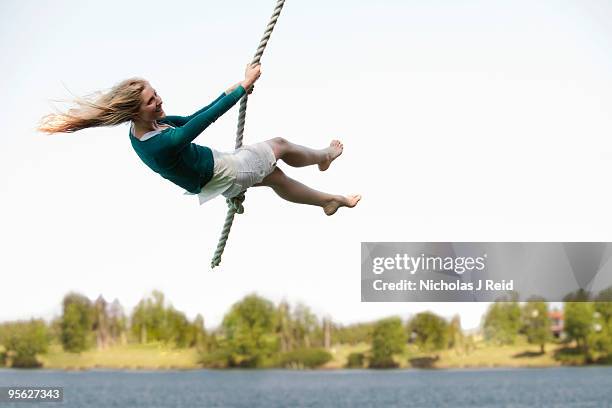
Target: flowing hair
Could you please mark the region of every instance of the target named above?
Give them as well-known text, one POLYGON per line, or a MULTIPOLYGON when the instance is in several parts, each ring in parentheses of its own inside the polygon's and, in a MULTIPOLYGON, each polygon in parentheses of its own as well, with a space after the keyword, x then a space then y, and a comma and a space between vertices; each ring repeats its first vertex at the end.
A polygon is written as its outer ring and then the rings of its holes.
POLYGON ((56 133, 69 133, 92 127, 109 126, 115 126, 133 119, 138 114, 141 103, 141 94, 148 81, 141 78, 133 77, 118 83, 107 92, 96 92, 86 97, 78 97, 72 102, 78 106, 65 112, 59 112, 52 114, 48 114, 42 118, 37 130, 51 134, 56 133))

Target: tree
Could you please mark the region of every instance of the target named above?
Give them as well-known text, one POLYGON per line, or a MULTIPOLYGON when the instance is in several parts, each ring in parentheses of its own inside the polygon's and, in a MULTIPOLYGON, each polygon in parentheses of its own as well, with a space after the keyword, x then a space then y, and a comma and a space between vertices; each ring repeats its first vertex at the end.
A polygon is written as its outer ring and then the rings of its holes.
POLYGON ((311 311, 309 307, 299 302, 293 310, 291 325, 293 329, 293 339, 298 348, 309 348, 311 345, 313 334, 318 328, 318 319, 311 311))
POLYGON ((167 330, 168 328, 166 324, 165 297, 161 291, 154 290, 149 298, 143 299, 146 325, 146 336, 149 341, 160 341, 167 337, 167 330))
POLYGON ((581 349, 585 355, 589 356, 589 336, 592 334, 594 321, 594 305, 590 302, 567 302, 564 304, 565 330, 569 338, 576 341, 577 347, 581 349))
POLYGON ((323 319, 323 346, 326 350, 331 348, 331 340, 332 334, 331 336, 332 328, 332 322, 330 317, 328 317, 323 319))
POLYGON ((160 340, 167 342, 173 342, 178 347, 183 348, 192 345, 194 340, 194 334, 193 327, 188 320, 186 316, 183 312, 178 311, 172 307, 169 307, 166 311, 166 317, 165 321, 167 328, 164 332, 164 336, 160 340))
POLYGON ((397 317, 392 317, 378 321, 375 326, 372 336, 372 356, 369 364, 371 368, 390 368, 397 367, 397 363, 393 360, 393 354, 403 353, 406 342, 406 334, 402 326, 401 318, 397 317))
POLYGON ((48 331, 51 341, 52 342, 56 342, 61 344, 62 328, 62 322, 63 320, 61 315, 52 318, 48 326, 48 331))
POLYGON ((11 362, 12 367, 28 368, 33 367, 39 367, 40 364, 36 358, 36 354, 41 354, 46 352, 48 348, 50 337, 46 324, 42 319, 38 320, 33 319, 29 321, 21 321, 3 324, 0 333, 0 342, 6 349, 5 354, 11 362))
POLYGON ((134 309, 131 318, 131 327, 133 335, 138 338, 140 343, 144 343, 158 341, 166 343, 172 343, 177 347, 185 347, 194 345, 195 333, 193 327, 183 312, 177 310, 170 304, 166 304, 164 293, 154 290, 149 297, 142 299, 134 309))
POLYGON ((166 327, 165 298, 162 292, 154 290, 151 295, 140 300, 132 312, 131 319, 131 327, 133 335, 137 338, 141 344, 155 341, 159 341, 163 339, 166 333, 166 327))
POLYGON ((540 348, 542 355, 545 351, 545 343, 551 339, 551 330, 550 332, 551 322, 548 313, 548 304, 542 299, 533 298, 525 303, 522 310, 523 331, 527 337, 528 343, 540 345, 540 348))
POLYGON ((198 350, 203 351, 208 351, 210 347, 209 337, 206 331, 203 316, 198 313, 193 322, 192 328, 193 332, 193 342, 190 346, 195 346, 198 350))
POLYGON ((64 350, 71 352, 80 352, 89 348, 90 342, 89 337, 92 329, 93 317, 93 311, 91 301, 86 297, 77 293, 70 293, 63 298, 63 310, 61 324, 61 342, 64 350))
POLYGON ((293 341, 291 323, 292 325, 290 307, 286 300, 280 301, 277 311, 277 330, 276 330, 280 340, 280 351, 283 353, 291 351, 294 348, 293 341))
POLYGON ((147 307, 147 303, 145 299, 142 299, 134 308, 131 315, 130 320, 131 324, 130 325, 132 333, 139 343, 143 344, 147 343, 147 327, 150 323, 148 320, 147 307))
POLYGON ((224 317, 222 327, 225 334, 226 346, 229 366, 250 367, 257 367, 278 348, 275 335, 276 321, 276 315, 274 305, 268 300, 253 294, 247 296, 242 300, 234 304, 224 317))
POLYGON ((414 316, 407 325, 408 333, 410 333, 410 337, 420 349, 428 352, 440 350, 447 348, 449 343, 449 325, 444 319, 431 312, 422 312, 414 316))
POLYGON ((521 312, 519 304, 516 300, 506 302, 505 301, 492 303, 484 317, 484 334, 486 339, 502 345, 514 343, 519 332, 521 321, 521 312))
POLYGON ((126 334, 127 320, 123 308, 120 303, 118 299, 114 299, 110 306, 108 311, 109 329, 110 336, 113 344, 125 344, 127 341, 126 334))
POLYGON ((353 345, 360 343, 372 343, 372 334, 374 329, 375 323, 367 322, 369 323, 358 323, 345 326, 339 325, 334 325, 332 332, 332 343, 348 344, 353 345))
POLYGON ((109 319, 107 311, 107 306, 109 306, 101 294, 94 303, 93 307, 94 311, 93 318, 93 327, 96 337, 96 345, 99 350, 105 349, 109 347, 111 340, 110 336, 109 319))
POLYGON ((593 343, 594 348, 598 351, 609 354, 612 354, 612 287, 608 287, 599 293, 595 299, 594 305, 595 315, 593 343))
POLYGON ((604 322, 607 324, 612 322, 612 287, 608 287, 599 293, 595 299, 594 305, 595 309, 601 316, 604 322))
POLYGON ((448 326, 448 347, 456 349, 464 349, 465 338, 461 326, 460 315, 455 315, 451 320, 450 324, 448 326))

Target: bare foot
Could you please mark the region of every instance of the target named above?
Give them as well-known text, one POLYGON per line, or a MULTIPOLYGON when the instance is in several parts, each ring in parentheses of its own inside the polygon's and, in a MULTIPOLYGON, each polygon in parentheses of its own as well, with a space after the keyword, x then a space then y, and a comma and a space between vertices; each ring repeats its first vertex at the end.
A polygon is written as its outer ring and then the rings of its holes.
POLYGON ((318 165, 320 171, 324 171, 328 169, 332 161, 342 154, 343 150, 343 144, 338 140, 332 140, 329 147, 327 148, 328 152, 327 159, 318 165))
POLYGON ((340 196, 336 196, 326 204, 323 207, 325 214, 329 216, 333 215, 340 207, 346 207, 350 208, 355 207, 360 200, 362 195, 358 195, 340 196))

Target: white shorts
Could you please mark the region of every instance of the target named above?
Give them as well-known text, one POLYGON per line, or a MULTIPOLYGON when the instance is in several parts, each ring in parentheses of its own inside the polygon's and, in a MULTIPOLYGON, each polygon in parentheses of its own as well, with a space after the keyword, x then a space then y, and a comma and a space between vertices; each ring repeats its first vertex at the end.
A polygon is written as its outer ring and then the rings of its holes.
POLYGON ((236 150, 232 154, 232 161, 236 168, 236 178, 233 183, 222 195, 227 198, 235 197, 248 188, 261 182, 267 176, 273 172, 276 166, 276 159, 271 146, 265 142, 261 142, 251 145, 246 145, 236 150))

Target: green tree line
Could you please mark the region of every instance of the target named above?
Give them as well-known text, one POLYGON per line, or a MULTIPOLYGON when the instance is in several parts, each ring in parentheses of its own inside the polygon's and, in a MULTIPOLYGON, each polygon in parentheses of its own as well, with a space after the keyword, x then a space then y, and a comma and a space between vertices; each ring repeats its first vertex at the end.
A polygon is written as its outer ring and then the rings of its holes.
MULTIPOLYGON (((272 367, 307 368, 319 367, 330 361, 335 347, 365 345, 365 351, 347 355, 346 367, 393 368, 416 350, 427 359, 413 358, 410 364, 426 366, 437 359, 440 351, 452 349, 460 353, 469 353, 474 346, 474 336, 465 336, 458 315, 449 320, 430 312, 418 313, 403 321, 400 317, 388 317, 377 321, 346 325, 336 324, 330 317, 319 318, 304 304, 291 305, 284 300, 278 304, 252 293, 232 305, 216 330, 207 330, 200 313, 192 320, 166 300, 162 292, 154 291, 139 302, 127 316, 118 300, 109 303, 101 296, 94 301, 79 293, 69 293, 62 298, 62 314, 48 324, 42 319, 0 323, 0 366, 23 367, 36 367, 40 365, 36 356, 45 353, 54 341, 68 352, 79 353, 93 348, 104 349, 129 343, 162 343, 173 348, 197 348, 202 366, 214 368, 240 367, 245 368, 272 367)), ((485 341, 502 346, 512 344, 521 336, 544 352, 546 345, 553 341, 561 345, 558 359, 583 363, 610 362, 612 354, 612 288, 592 298, 587 292, 576 292, 565 299, 563 310, 564 318, 563 336, 553 338, 548 304, 542 299, 533 298, 523 304, 512 298, 491 304, 482 319, 482 335, 485 341)))

